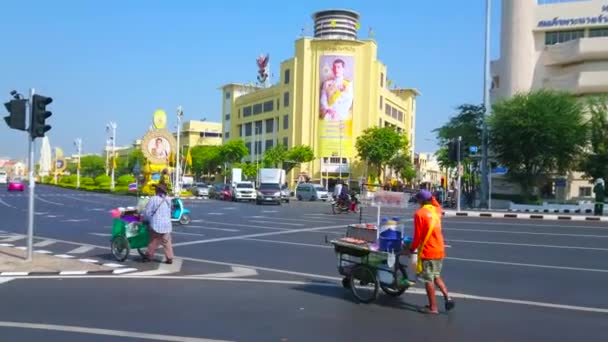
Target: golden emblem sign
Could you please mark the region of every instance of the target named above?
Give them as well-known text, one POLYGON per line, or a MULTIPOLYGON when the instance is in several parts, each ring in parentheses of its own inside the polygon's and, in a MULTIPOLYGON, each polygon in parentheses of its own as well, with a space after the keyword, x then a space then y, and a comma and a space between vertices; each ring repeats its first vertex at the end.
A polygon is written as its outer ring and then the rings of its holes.
POLYGON ((166 165, 169 164, 170 158, 176 150, 176 141, 172 134, 166 130, 162 129, 150 131, 142 138, 141 148, 142 152, 148 161, 149 161, 153 164, 162 164, 166 165))
POLYGON ((164 129, 166 125, 167 120, 167 116, 164 110, 156 110, 154 114, 153 123, 155 128, 158 129, 164 129))

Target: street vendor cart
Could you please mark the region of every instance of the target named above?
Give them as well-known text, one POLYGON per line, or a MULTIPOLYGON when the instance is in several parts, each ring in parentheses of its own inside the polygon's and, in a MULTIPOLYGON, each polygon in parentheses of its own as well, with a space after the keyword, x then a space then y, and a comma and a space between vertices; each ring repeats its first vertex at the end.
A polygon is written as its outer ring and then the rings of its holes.
POLYGON ((408 279, 406 267, 399 261, 402 249, 410 247, 403 247, 400 239, 398 244, 379 246, 377 229, 374 225, 356 224, 347 226, 346 237, 330 241, 338 257, 338 273, 343 276, 342 285, 352 293, 357 300, 363 303, 372 303, 378 296, 379 288, 389 296, 397 297, 403 294, 413 283, 408 279))
POLYGON ((143 222, 136 208, 116 208, 113 213, 114 218, 112 227, 111 252, 117 261, 122 262, 128 257, 131 249, 137 249, 138 253, 144 258, 145 252, 149 242, 149 236, 147 230, 147 225, 143 222))

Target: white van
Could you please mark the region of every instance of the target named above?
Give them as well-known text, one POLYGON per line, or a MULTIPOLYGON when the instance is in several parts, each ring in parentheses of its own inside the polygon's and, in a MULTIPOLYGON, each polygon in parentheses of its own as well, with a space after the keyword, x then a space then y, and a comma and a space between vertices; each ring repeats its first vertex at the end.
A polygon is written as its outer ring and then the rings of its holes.
POLYGON ((296 191, 296 198, 301 201, 302 200, 307 200, 314 201, 318 199, 325 201, 329 200, 329 195, 322 185, 316 184, 306 183, 302 183, 297 186, 296 191))
POLYGON ((6 172, 7 171, 0 170, 0 184, 7 184, 8 182, 8 176, 6 172))

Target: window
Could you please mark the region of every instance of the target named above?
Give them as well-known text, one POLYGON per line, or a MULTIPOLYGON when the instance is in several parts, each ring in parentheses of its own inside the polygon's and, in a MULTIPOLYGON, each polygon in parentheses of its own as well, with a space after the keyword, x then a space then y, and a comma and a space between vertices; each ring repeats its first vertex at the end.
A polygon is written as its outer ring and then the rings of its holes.
POLYGON ((273 145, 274 141, 271 139, 267 140, 266 141, 266 150, 267 150, 273 147, 273 145))
POLYGON ((258 103, 258 104, 253 105, 253 113, 254 115, 261 114, 263 110, 263 105, 262 103, 258 103))
POLYGON ((381 118, 379 120, 379 127, 382 127, 383 122, 381 118))
POLYGON ((289 105, 289 92, 285 92, 284 94, 283 105, 284 107, 288 107, 289 105))
POLYGON ((229 121, 230 119, 230 114, 226 114, 225 117, 225 121, 229 121))
POLYGON ((545 45, 552 45, 582 38, 584 37, 585 29, 581 30, 556 31, 546 32, 545 35, 545 45))
POLYGON ((381 73, 380 82, 380 86, 383 87, 384 87, 384 73, 381 73))
POLYGON ((240 125, 237 125, 237 126, 239 137, 242 137, 243 135, 242 129, 242 125, 238 124, 240 125))
POLYGON ((225 99, 230 99, 231 95, 231 93, 230 92, 226 92, 225 95, 225 99))
POLYGON ((283 129, 286 130, 289 128, 289 117, 288 115, 284 115, 283 124, 283 129))
POLYGON ((272 100, 264 102, 263 106, 263 110, 266 114, 266 112, 270 112, 274 110, 274 102, 275 101, 272 100))
POLYGON ((288 144, 288 137, 284 137, 283 140, 283 145, 288 148, 289 147, 288 144))
POLYGON ((252 123, 250 122, 245 124, 245 136, 251 136, 252 134, 252 123))
POLYGON ((256 141, 255 144, 255 149, 254 154, 262 154, 262 142, 260 141, 256 141))
POLYGON ((221 137, 222 135, 221 133, 217 132, 200 132, 199 135, 201 137, 221 137))
POLYGON ((252 107, 250 106, 248 106, 243 108, 243 117, 247 117, 252 115, 252 107))
POLYGON ((290 80, 290 69, 286 69, 284 72, 284 84, 289 84, 290 80))
POLYGON ((262 126, 263 122, 260 120, 261 121, 256 121, 255 124, 255 132, 253 133, 257 134, 261 134, 262 132, 262 126))
POLYGON ((330 163, 333 164, 340 164, 340 158, 338 157, 330 157, 330 163))
POLYGON ((397 119, 398 115, 398 111, 397 108, 393 107, 392 106, 392 110, 391 117, 397 119))
POLYGON ((274 131, 274 119, 268 119, 265 121, 266 125, 266 133, 273 133, 274 131))
POLYGON ((398 111, 398 120, 401 122, 403 122, 404 118, 404 113, 402 111, 398 111))
POLYGON ((595 28, 589 30, 589 37, 607 37, 608 35, 608 28, 595 28))
POLYGON ((246 148, 248 149, 249 153, 253 152, 251 148, 251 142, 246 142, 248 143, 245 143, 246 148))
POLYGON ((591 187, 579 187, 579 197, 591 197, 592 189, 591 187))
POLYGON ((278 111, 280 108, 280 103, 279 99, 276 100, 276 105, 278 111))
POLYGON ((392 107, 390 105, 386 104, 385 107, 385 114, 388 116, 390 116, 392 111, 392 107))
POLYGON ((224 135, 225 139, 229 139, 230 135, 230 133, 229 132, 225 132, 224 135))
POLYGON ((241 116, 241 110, 239 107, 238 112, 238 118, 242 117, 241 116))
POLYGON ((383 108, 383 98, 381 95, 379 101, 379 107, 381 111, 383 108))

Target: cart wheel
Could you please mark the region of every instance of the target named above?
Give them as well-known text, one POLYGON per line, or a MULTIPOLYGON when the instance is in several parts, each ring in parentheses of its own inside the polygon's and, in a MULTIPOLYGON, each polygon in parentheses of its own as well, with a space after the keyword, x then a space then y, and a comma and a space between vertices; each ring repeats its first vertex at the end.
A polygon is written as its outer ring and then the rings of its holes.
POLYGON ((191 222, 191 218, 189 214, 182 214, 182 215, 179 221, 181 223, 179 224, 185 225, 189 224, 191 222))
POLYGON ((139 254, 142 258, 144 258, 148 255, 146 254, 147 252, 147 248, 137 248, 137 250, 139 254))
POLYGON ((364 303, 372 303, 377 297, 379 284, 375 272, 370 267, 363 265, 357 265, 352 270, 350 277, 350 287, 351 291, 358 301, 364 303))
POLYGON ((407 289, 407 287, 405 286, 400 285, 400 280, 405 276, 401 270, 397 269, 395 273, 395 278, 392 284, 383 284, 381 281, 379 284, 380 288, 388 295, 390 296, 397 297, 403 294, 407 289))
POLYGON ((350 282, 349 278, 346 277, 342 279, 342 286, 347 289, 351 288, 350 287, 350 282))
POLYGON ((128 257, 130 250, 128 241, 126 237, 122 235, 120 235, 113 238, 111 242, 111 252, 115 259, 120 262, 124 261, 128 257))

